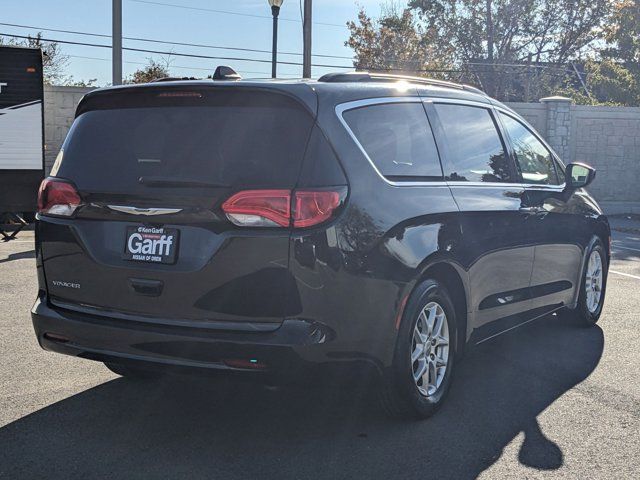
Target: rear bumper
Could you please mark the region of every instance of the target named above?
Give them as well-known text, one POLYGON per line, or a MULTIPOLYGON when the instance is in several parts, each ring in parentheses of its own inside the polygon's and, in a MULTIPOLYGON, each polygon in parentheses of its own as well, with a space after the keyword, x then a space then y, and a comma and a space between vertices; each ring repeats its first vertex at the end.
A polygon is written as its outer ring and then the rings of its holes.
POLYGON ((378 367, 376 360, 359 357, 349 359, 348 347, 341 348, 335 340, 335 335, 327 326, 302 320, 285 320, 277 330, 268 332, 226 331, 198 328, 188 328, 138 322, 82 313, 51 306, 44 298, 37 298, 31 312, 34 328, 40 346, 45 350, 100 361, 119 363, 143 363, 151 367, 251 374, 262 374, 266 376, 297 377, 308 370, 320 367, 339 364, 350 367, 361 366, 369 369, 378 367))

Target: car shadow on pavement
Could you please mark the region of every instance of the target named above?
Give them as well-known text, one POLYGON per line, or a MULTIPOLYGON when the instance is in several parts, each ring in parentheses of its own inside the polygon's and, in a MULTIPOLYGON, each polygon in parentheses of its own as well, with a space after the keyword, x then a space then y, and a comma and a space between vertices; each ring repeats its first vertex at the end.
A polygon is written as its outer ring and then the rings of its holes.
POLYGON ((174 378, 139 383, 120 378, 88 390, 34 412, 0 429, 0 477, 13 478, 218 478, 228 480, 243 478, 436 478, 473 479, 499 459, 505 446, 523 431, 524 435, 518 458, 521 463, 538 470, 552 470, 563 466, 563 448, 544 436, 536 417, 569 389, 586 379, 599 363, 605 342, 601 328, 581 329, 550 316, 485 343, 468 353, 458 367, 449 400, 435 416, 425 421, 390 420, 383 415, 369 390, 348 388, 270 389, 250 384, 228 387, 199 378, 174 378))
POLYGON ((0 264, 9 262, 22 259, 31 259, 35 258, 35 250, 25 251, 16 253, 12 253, 8 255, 8 256, 4 258, 0 258, 0 264))

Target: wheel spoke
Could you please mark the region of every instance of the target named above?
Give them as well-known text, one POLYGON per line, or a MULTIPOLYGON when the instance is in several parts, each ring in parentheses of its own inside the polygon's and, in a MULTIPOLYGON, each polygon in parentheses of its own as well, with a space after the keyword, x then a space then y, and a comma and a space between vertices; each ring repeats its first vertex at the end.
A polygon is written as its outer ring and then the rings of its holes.
POLYGON ((426 333, 421 332, 418 327, 418 325, 417 324, 414 330, 414 339, 416 343, 422 343, 422 344, 426 343, 428 337, 426 333))
POLYGON ((438 347, 447 346, 449 345, 448 340, 441 335, 437 335, 439 336, 435 337, 436 342, 435 345, 436 349, 438 347))
POLYGON ((428 331, 429 335, 433 335, 434 333, 434 329, 436 320, 437 312, 437 304, 433 304, 433 306, 427 311, 429 311, 428 318, 428 331))
POLYGON ((440 314, 442 315, 437 315, 435 320, 434 323, 434 328, 433 330, 432 337, 436 337, 441 335, 443 325, 445 320, 444 315, 445 314, 440 314))
POLYGON ((427 370, 428 366, 427 361, 423 359, 418 362, 418 367, 414 372, 414 379, 417 383, 423 376, 427 370))
POLYGON ((424 353, 424 346, 422 343, 418 343, 414 349, 414 350, 411 357, 413 363, 421 357, 424 353))
POLYGON ((437 389, 437 369, 434 362, 429 362, 428 367, 428 393, 430 394, 434 393, 437 389))
POLYGON ((438 368, 446 366, 447 364, 446 360, 440 356, 436 356, 434 359, 434 364, 436 368, 438 368))

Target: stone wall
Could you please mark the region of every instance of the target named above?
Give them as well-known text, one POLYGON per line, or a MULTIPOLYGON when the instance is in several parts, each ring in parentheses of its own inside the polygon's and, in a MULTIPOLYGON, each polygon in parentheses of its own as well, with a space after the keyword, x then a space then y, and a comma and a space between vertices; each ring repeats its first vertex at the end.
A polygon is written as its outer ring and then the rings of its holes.
MULTIPOLYGON (((580 161, 594 166, 598 171, 597 178, 589 189, 609 213, 640 213, 640 118, 640 108, 622 107, 596 107, 572 105, 571 100, 561 97, 551 97, 536 103, 509 103, 508 105, 527 119, 550 144, 566 163, 580 161)), ((45 153, 47 172, 51 167, 73 120, 76 106, 82 97, 91 88, 45 86, 45 153)))
POLYGON ((45 85, 44 92, 44 112, 45 134, 45 165, 46 173, 49 172, 73 121, 76 107, 83 95, 92 89, 91 88, 75 87, 69 87, 45 85))
POLYGON ((508 105, 528 120, 551 145, 565 163, 582 162, 591 165, 597 169, 596 179, 589 189, 607 213, 640 213, 640 107, 577 106, 572 104, 571 100, 563 97, 543 98, 539 104, 512 103, 508 105))

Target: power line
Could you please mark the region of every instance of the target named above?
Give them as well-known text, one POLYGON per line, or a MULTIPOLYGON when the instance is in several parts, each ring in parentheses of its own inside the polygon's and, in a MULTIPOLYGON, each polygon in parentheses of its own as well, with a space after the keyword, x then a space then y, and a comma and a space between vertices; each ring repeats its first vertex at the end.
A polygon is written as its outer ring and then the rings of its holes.
MULTIPOLYGON (((217 60, 222 60, 265 63, 271 64, 271 60, 238 57, 216 56, 168 51, 153 50, 129 47, 123 47, 123 50, 162 55, 217 60)), ((462 66, 483 67, 485 71, 499 67, 521 68, 526 67, 538 68, 544 70, 554 70, 566 73, 572 73, 570 69, 548 65, 524 64, 492 64, 472 62, 467 62, 462 66)), ((111 45, 45 38, 41 37, 42 41, 73 45, 112 49, 111 45)), ((462 68, 450 69, 415 69, 411 68, 407 70, 417 73, 462 73, 466 71, 462 68)), ((370 69, 373 71, 381 69, 359 65, 354 66, 323 64, 312 64, 313 67, 326 68, 350 69, 356 68, 362 70, 370 69)), ((105 38, 112 38, 108 35, 80 32, 64 31, 56 29, 45 29, 40 30, 57 31, 64 33, 74 33, 105 38)), ((0 33, 0 35, 13 38, 28 39, 34 37, 30 36, 0 33)), ((302 66, 303 63, 279 60, 277 64, 297 66, 302 66)), ((387 68, 382 71, 395 71, 408 69, 387 68)), ((197 44, 184 43, 185 46, 197 46, 197 44)), ((166 43, 170 44, 175 42, 165 42, 157 40, 156 43, 166 43)), ((0 23, 0 25, 11 26, 19 25, 0 23)), ((482 71, 482 69, 474 68, 473 71, 482 71)), ((226 48, 224 47, 216 47, 210 46, 210 48, 226 48)), ((38 28, 26 26, 22 28, 38 28)), ((141 41, 152 41, 147 39, 141 41)))
MULTIPOLYGON (((238 51, 271 54, 270 50, 236 47, 230 47, 206 44, 170 41, 137 37, 123 37, 124 40, 138 41, 143 42, 182 46, 238 51)), ((111 35, 85 32, 72 30, 48 28, 26 25, 0 22, 0 26, 5 26, 43 31, 95 37, 111 39, 111 35)), ((323 58, 331 58, 352 60, 352 57, 334 55, 320 54, 313 54, 314 57, 323 58)), ((294 52, 285 52, 279 51, 279 54, 288 55, 302 56, 302 53, 294 52)))
MULTIPOLYGON (((182 69, 189 70, 206 71, 211 72, 214 70, 211 68, 190 66, 178 65, 169 65, 169 68, 174 69, 182 69)), ((106 58, 76 55, 66 55, 69 57, 73 58, 93 60, 110 62, 111 59, 106 58)), ((270 72, 257 71, 245 70, 238 70, 239 73, 253 74, 257 74, 261 75, 270 76, 270 72)), ((126 64, 137 65, 147 65, 143 62, 129 61, 122 61, 126 64)), ((285 73, 280 75, 294 77, 299 77, 299 75, 285 73)))
MULTIPOLYGON (((214 56, 198 54, 193 54, 171 51, 164 51, 127 47, 123 47, 123 50, 130 51, 163 55, 184 57, 219 60, 242 61, 265 63, 271 64, 271 60, 247 58, 219 56, 214 56)), ((41 37, 41 41, 74 45, 112 49, 110 45, 99 44, 46 38, 41 37)), ((314 67, 352 69, 353 66, 320 64, 313 64, 314 67)), ((29 36, 10 34, 0 32, 0 36, 25 39, 34 38, 29 36)), ((287 65, 302 66, 301 62, 282 61, 278 61, 279 64, 287 65)))
MULTIPOLYGON (((271 16, 255 14, 251 14, 231 11, 198 7, 168 3, 148 0, 129 0, 130 2, 153 5, 178 8, 190 10, 224 14, 249 17, 258 18, 263 18, 271 20, 271 16)), ((331 26, 334 27, 347 28, 346 25, 324 22, 314 22, 315 25, 331 26)), ((291 18, 281 17, 280 20, 291 22, 300 23, 299 20, 291 18)))

